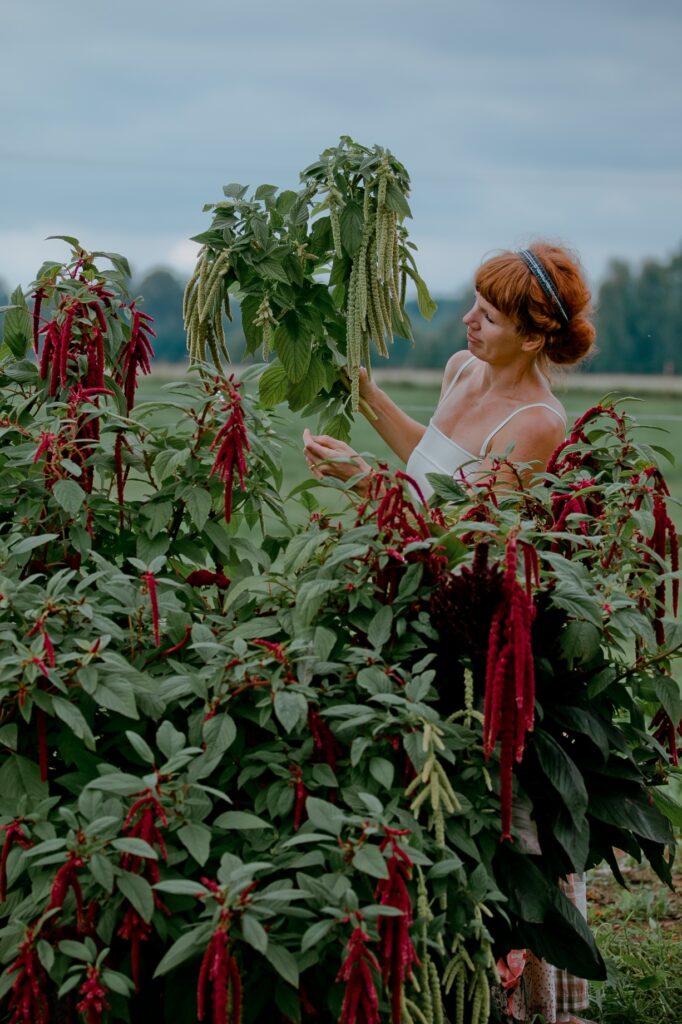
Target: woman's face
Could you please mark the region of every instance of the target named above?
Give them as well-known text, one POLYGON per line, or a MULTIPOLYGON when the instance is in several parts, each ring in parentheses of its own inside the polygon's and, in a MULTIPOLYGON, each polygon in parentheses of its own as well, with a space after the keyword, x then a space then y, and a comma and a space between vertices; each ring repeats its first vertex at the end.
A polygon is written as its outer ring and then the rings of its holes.
POLYGON ((467 328, 467 341, 469 350, 481 360, 494 364, 504 364, 512 361, 522 353, 524 338, 514 323, 489 302, 482 297, 479 292, 475 292, 475 300, 473 305, 462 319, 467 328))

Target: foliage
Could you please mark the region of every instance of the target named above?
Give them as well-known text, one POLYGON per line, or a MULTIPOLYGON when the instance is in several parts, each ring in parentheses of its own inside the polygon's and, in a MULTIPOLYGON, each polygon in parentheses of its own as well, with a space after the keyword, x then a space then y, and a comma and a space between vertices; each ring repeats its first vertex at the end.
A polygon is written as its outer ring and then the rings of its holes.
POLYGON ((135 405, 134 367, 144 367, 146 333, 124 290, 124 263, 104 272, 76 242, 68 265, 46 267, 32 288, 34 318, 20 295, 6 331, 0 375, 0 588, 2 905, 0 998, 12 1024, 58 1019, 62 1008, 91 1024, 107 1020, 261 1020, 279 1013, 283 1020, 429 1022, 487 1020, 496 958, 521 945, 585 977, 604 977, 604 966, 589 929, 558 888, 559 877, 607 859, 618 872, 613 846, 647 858, 663 880, 670 877, 671 816, 681 812, 665 788, 670 755, 647 725, 660 708, 677 722, 681 698, 669 672, 682 630, 665 612, 673 593, 668 561, 677 541, 667 522, 665 489, 651 450, 632 442, 630 418, 607 404, 586 414, 544 480, 506 496, 484 487, 472 505, 451 480, 436 480, 446 510, 416 506, 399 475, 377 469, 362 503, 350 491, 347 512, 333 519, 315 502, 313 481, 292 497, 313 512, 298 530, 281 498, 277 423, 234 378, 217 377, 169 385, 167 401, 135 405), (524 705, 512 752, 490 718, 498 696, 505 708, 533 669, 536 700, 524 705), (499 628, 499 661, 523 658, 522 671, 499 671, 487 658, 491 628, 499 628), (523 645, 504 629, 504 607, 523 617, 523 645), (102 373, 90 393, 78 381, 102 373), (39 359, 29 358, 34 325, 39 359))
POLYGON ((395 333, 411 340, 411 325, 404 306, 407 277, 417 285, 420 313, 429 318, 436 308, 417 270, 404 222, 411 215, 408 203, 409 178, 404 167, 388 151, 378 147, 367 149, 344 136, 336 148, 325 150, 318 161, 301 172, 303 188, 297 193, 262 184, 248 200, 246 187, 234 183, 224 187, 225 200, 204 208, 213 212, 212 227, 194 238, 202 244, 195 271, 185 291, 184 313, 191 362, 204 363, 209 355, 217 369, 229 358, 224 336, 223 311, 231 320, 231 296, 238 295, 248 353, 260 347, 265 361, 273 349, 278 357, 260 378, 261 399, 270 407, 286 400, 292 410, 308 407, 317 399, 316 408, 325 415, 329 432, 347 436, 349 411, 359 409, 359 366, 371 367, 370 341, 384 357, 395 333), (350 402, 340 379, 340 370, 347 374, 350 402))

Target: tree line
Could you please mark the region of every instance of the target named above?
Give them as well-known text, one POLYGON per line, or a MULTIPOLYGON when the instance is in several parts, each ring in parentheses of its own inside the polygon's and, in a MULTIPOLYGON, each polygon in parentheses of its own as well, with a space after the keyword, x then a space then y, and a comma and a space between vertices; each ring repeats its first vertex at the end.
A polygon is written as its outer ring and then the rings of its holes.
MULTIPOLYGON (((666 262, 650 259, 637 266, 618 258, 611 262, 595 296, 595 321, 597 329, 597 349, 584 366, 585 372, 612 372, 674 375, 682 372, 682 248, 666 262)), ((472 299, 468 291, 454 298, 439 299, 437 312, 431 321, 422 320, 415 301, 407 304, 415 336, 414 346, 397 337, 391 355, 391 367, 442 368, 454 350, 466 347, 466 332, 461 319, 472 299)), ((168 362, 181 362, 187 357, 186 340, 181 313, 184 284, 171 270, 160 267, 135 281, 134 293, 144 296, 145 308, 154 318, 157 335, 155 346, 157 358, 168 362)), ((238 307, 235 303, 233 323, 227 325, 226 335, 232 359, 239 363, 244 352, 245 342, 238 307)), ((8 302, 9 289, 0 281, 0 306, 8 302)))

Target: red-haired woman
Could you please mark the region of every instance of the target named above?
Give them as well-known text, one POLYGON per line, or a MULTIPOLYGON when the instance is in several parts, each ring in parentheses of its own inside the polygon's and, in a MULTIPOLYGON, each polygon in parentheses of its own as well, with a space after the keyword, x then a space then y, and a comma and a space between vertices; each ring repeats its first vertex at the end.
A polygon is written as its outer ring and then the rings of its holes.
MULTIPOLYGON (((596 332, 590 320, 590 292, 576 258, 564 248, 539 241, 526 249, 503 252, 483 262, 476 275, 474 303, 463 319, 467 329, 467 350, 455 352, 446 365, 438 406, 427 427, 408 416, 366 374, 361 377, 361 394, 377 418, 369 420, 394 453, 406 463, 406 473, 414 481, 416 494, 426 500, 433 492, 426 475, 436 473, 461 476, 472 482, 483 480, 491 470, 493 456, 511 448, 512 461, 524 464, 523 474, 543 471, 551 454, 565 436, 566 418, 562 405, 552 392, 547 372, 554 366, 575 365, 591 350, 596 332)), ((520 983, 509 1000, 509 1010, 517 1020, 531 1020, 539 1013, 546 1022, 581 1022, 576 1013, 588 1005, 587 983, 524 952, 520 983)), ((325 435, 313 436, 307 429, 304 434, 304 453, 314 476, 347 479, 370 466, 345 443, 325 435)), ((572 875, 565 883, 566 893, 585 914, 585 877, 572 875)), ((517 479, 510 469, 506 481, 513 486, 517 479)))
MULTIPOLYGON (((361 378, 361 394, 377 418, 369 421, 397 456, 406 462, 406 470, 426 500, 432 492, 426 474, 463 472, 470 480, 480 480, 491 467, 491 456, 513 446, 512 460, 530 465, 530 472, 543 470, 553 449, 564 439, 566 423, 564 409, 551 390, 546 371, 554 365, 574 365, 590 351, 596 334, 589 319, 590 293, 578 262, 565 248, 537 242, 531 248, 497 255, 483 263, 476 274, 474 304, 465 316, 468 350, 455 352, 446 365, 439 403, 427 427, 408 416, 364 373, 361 378)), ((331 476, 344 480, 369 467, 347 444, 325 435, 314 436, 307 429, 304 434, 304 454, 313 473, 318 477, 331 476)))

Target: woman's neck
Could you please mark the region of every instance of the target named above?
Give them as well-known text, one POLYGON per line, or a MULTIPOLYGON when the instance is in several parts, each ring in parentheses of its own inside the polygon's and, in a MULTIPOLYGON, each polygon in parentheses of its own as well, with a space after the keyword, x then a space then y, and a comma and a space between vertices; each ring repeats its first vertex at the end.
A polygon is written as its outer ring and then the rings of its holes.
POLYGON ((491 364, 483 361, 483 371, 481 379, 481 389, 482 393, 506 395, 512 396, 519 392, 546 386, 546 382, 539 370, 534 359, 530 360, 515 360, 506 364, 491 364))

